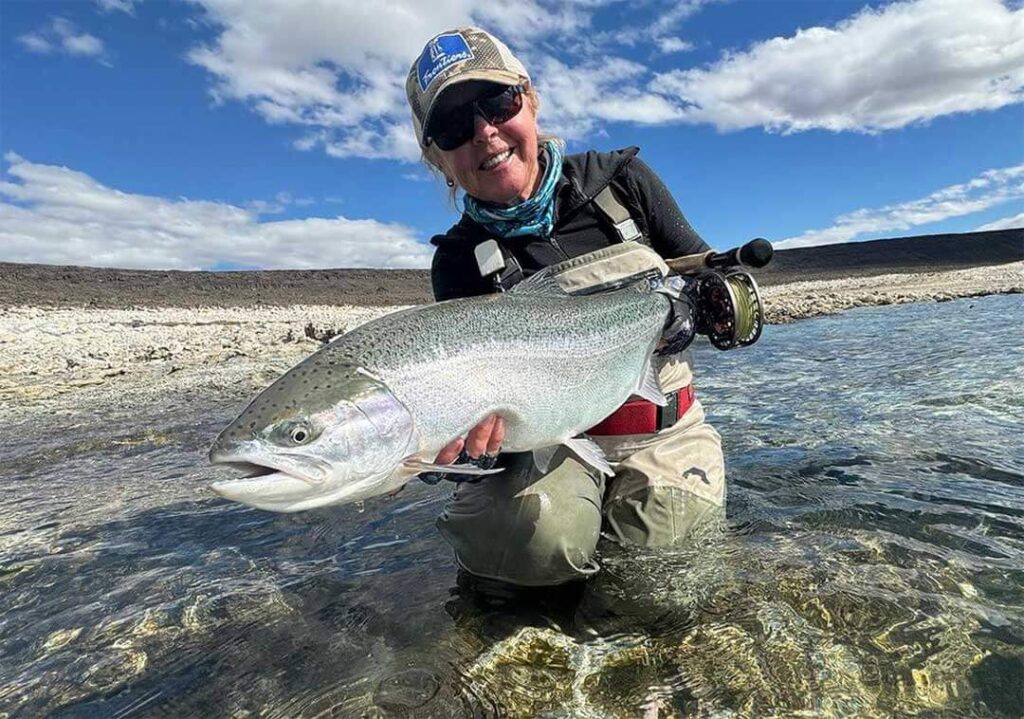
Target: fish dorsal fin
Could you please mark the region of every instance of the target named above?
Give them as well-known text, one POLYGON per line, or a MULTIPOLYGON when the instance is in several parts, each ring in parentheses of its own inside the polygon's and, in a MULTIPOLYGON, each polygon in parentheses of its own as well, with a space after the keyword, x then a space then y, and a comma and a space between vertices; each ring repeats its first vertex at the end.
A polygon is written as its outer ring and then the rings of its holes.
POLYGON ((568 295, 550 272, 543 270, 516 285, 508 292, 519 297, 532 296, 567 297, 568 295))

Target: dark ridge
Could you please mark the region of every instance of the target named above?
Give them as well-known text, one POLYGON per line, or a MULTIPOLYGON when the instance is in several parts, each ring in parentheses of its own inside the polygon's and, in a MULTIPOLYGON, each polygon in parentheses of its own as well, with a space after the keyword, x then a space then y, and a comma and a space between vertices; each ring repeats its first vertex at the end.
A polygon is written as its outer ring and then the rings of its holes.
POLYGON ((219 306, 286 306, 296 304, 336 305, 345 304, 384 306, 418 304, 432 301, 428 270, 351 269, 239 271, 224 272, 135 270, 0 262, 0 306, 23 305, 50 305, 122 308, 127 306, 176 307, 219 306))
MULTIPOLYGON (((109 307, 284 306, 295 304, 347 304, 388 306, 426 303, 432 300, 428 270, 339 269, 209 272, 133 270, 0 262, 0 306, 24 305, 109 307)), ((832 279, 906 272, 943 271, 1024 260, 1024 228, 988 232, 934 235, 859 242, 777 251, 768 267, 754 271, 760 284, 770 285, 803 280, 832 279)))
POLYGON ((761 285, 774 285, 798 281, 836 279, 898 273, 945 271, 1002 264, 1024 260, 1024 228, 971 233, 928 235, 836 244, 776 251, 769 266, 752 272, 761 285))

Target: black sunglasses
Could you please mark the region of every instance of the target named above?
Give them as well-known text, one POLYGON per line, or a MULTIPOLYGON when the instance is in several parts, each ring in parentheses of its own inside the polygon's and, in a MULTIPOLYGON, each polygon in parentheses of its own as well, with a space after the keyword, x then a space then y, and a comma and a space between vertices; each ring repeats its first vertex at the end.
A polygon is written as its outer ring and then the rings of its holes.
POLYGON ((522 109, 524 87, 519 85, 497 87, 482 94, 474 100, 437 114, 430 121, 426 135, 428 144, 432 141, 440 150, 447 151, 454 150, 472 138, 475 132, 475 118, 477 113, 492 125, 498 125, 513 119, 522 109))

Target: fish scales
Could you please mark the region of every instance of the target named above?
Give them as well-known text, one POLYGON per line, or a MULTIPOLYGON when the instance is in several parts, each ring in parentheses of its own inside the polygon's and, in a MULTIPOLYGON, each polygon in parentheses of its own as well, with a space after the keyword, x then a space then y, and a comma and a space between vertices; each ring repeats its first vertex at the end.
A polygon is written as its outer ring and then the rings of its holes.
POLYGON ((669 305, 662 295, 627 291, 589 297, 508 295, 437 304, 395 315, 388 325, 375 324, 355 329, 351 341, 337 347, 337 355, 378 375, 413 414, 425 449, 443 445, 491 412, 500 412, 506 419, 505 447, 509 452, 530 449, 544 443, 554 444, 597 423, 615 409, 633 390, 660 334, 669 305))

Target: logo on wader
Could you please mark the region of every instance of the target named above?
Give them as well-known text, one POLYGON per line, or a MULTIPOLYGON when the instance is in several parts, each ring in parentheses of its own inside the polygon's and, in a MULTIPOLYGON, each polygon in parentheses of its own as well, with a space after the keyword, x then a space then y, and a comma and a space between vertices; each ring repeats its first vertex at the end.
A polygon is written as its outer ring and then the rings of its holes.
POLYGON ((683 478, 686 479, 692 474, 697 476, 704 484, 710 485, 710 481, 705 471, 695 466, 689 468, 683 472, 683 478))

